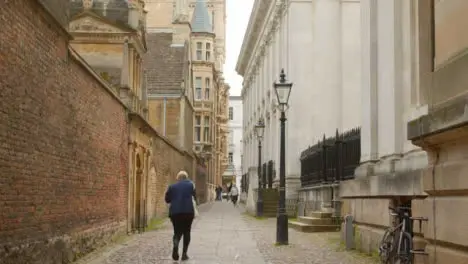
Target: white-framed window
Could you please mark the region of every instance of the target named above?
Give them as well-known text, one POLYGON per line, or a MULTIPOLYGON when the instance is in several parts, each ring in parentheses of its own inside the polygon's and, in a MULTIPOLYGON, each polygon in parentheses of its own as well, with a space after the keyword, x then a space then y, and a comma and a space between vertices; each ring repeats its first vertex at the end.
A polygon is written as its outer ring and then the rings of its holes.
POLYGON ((204 98, 205 100, 209 100, 210 98, 210 91, 211 85, 210 78, 206 77, 208 78, 205 78, 205 91, 204 98))
POLYGON ((233 120, 233 107, 229 107, 229 120, 233 120))
POLYGON ((211 61, 211 43, 207 42, 206 45, 206 61, 211 61))
POLYGON ((195 141, 200 142, 201 140, 201 117, 200 115, 196 115, 195 118, 195 141))
POLYGON ((204 142, 210 142, 210 118, 209 116, 205 116, 204 119, 204 142))
POLYGON ((229 164, 232 164, 233 162, 233 152, 229 152, 228 154, 228 158, 229 164))
POLYGON ((196 77, 195 80, 195 99, 198 100, 202 100, 202 78, 200 77, 196 77))
POLYGON ((196 60, 203 60, 203 43, 201 42, 197 42, 196 45, 196 60))

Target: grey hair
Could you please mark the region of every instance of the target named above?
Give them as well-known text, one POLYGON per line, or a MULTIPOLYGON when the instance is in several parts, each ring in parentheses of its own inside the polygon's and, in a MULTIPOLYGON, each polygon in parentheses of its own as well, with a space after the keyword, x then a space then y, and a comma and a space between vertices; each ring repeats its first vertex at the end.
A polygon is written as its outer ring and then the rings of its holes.
POLYGON ((177 176, 177 180, 181 180, 189 178, 188 177, 188 173, 186 171, 182 170, 178 172, 177 176))

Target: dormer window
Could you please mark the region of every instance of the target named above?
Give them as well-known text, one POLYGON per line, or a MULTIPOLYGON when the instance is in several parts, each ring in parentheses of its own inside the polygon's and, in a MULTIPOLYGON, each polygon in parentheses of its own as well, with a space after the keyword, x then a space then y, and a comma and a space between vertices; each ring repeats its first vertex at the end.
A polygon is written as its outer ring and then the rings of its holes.
POLYGON ((203 43, 201 42, 197 42, 196 45, 197 50, 196 51, 196 60, 202 60, 203 58, 202 59, 203 53, 203 43))

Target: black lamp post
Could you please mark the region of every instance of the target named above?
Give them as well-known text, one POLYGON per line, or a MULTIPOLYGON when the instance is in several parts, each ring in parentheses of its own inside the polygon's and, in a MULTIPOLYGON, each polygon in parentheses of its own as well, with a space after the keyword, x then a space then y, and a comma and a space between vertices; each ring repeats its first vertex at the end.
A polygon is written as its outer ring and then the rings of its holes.
POLYGON ((281 111, 281 115, 280 119, 281 125, 280 150, 280 172, 279 199, 277 219, 277 229, 276 244, 281 245, 288 245, 288 216, 286 210, 286 204, 285 185, 286 181, 285 176, 285 123, 286 119, 285 112, 287 110, 290 93, 293 85, 292 83, 286 81, 286 76, 282 68, 280 76, 280 81, 273 84, 276 92, 278 103, 279 110, 281 111))
POLYGON ((261 118, 255 127, 255 135, 257 136, 258 142, 258 173, 257 171, 258 177, 258 190, 257 205, 257 209, 256 213, 258 217, 263 216, 263 202, 262 187, 261 166, 261 157, 262 141, 265 127, 263 119, 261 118))

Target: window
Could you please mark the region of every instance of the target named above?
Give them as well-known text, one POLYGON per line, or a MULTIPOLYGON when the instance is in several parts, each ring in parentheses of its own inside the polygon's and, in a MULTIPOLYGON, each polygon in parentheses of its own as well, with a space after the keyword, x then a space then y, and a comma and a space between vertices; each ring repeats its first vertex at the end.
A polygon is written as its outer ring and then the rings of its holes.
POLYGON ((205 116, 204 119, 204 142, 210 142, 210 133, 209 135, 210 129, 210 120, 209 116, 205 116))
POLYGON ((202 98, 202 78, 200 77, 196 77, 195 82, 195 99, 197 100, 201 100, 202 98))
POLYGON ((202 42, 197 42, 196 44, 197 48, 196 46, 197 50, 196 51, 196 60, 200 60, 204 59, 202 57, 203 49, 202 51, 203 47, 202 42))
POLYGON ((232 164, 233 162, 233 153, 231 152, 228 153, 228 158, 229 164, 232 164))
POLYGON ((233 120, 233 107, 229 107, 229 120, 233 120))
POLYGON ((211 43, 208 43, 207 41, 206 46, 206 61, 211 61, 211 43))
POLYGON ((210 78, 205 78, 205 95, 204 99, 207 100, 211 99, 210 98, 210 78))
POLYGON ((197 115, 196 117, 195 115, 195 141, 200 142, 201 140, 201 116, 197 115))
POLYGON ((234 132, 235 131, 231 130, 229 132, 229 144, 232 145, 234 144, 234 134, 233 136, 234 132))
POLYGON ((215 11, 212 11, 212 31, 215 32, 215 11))

